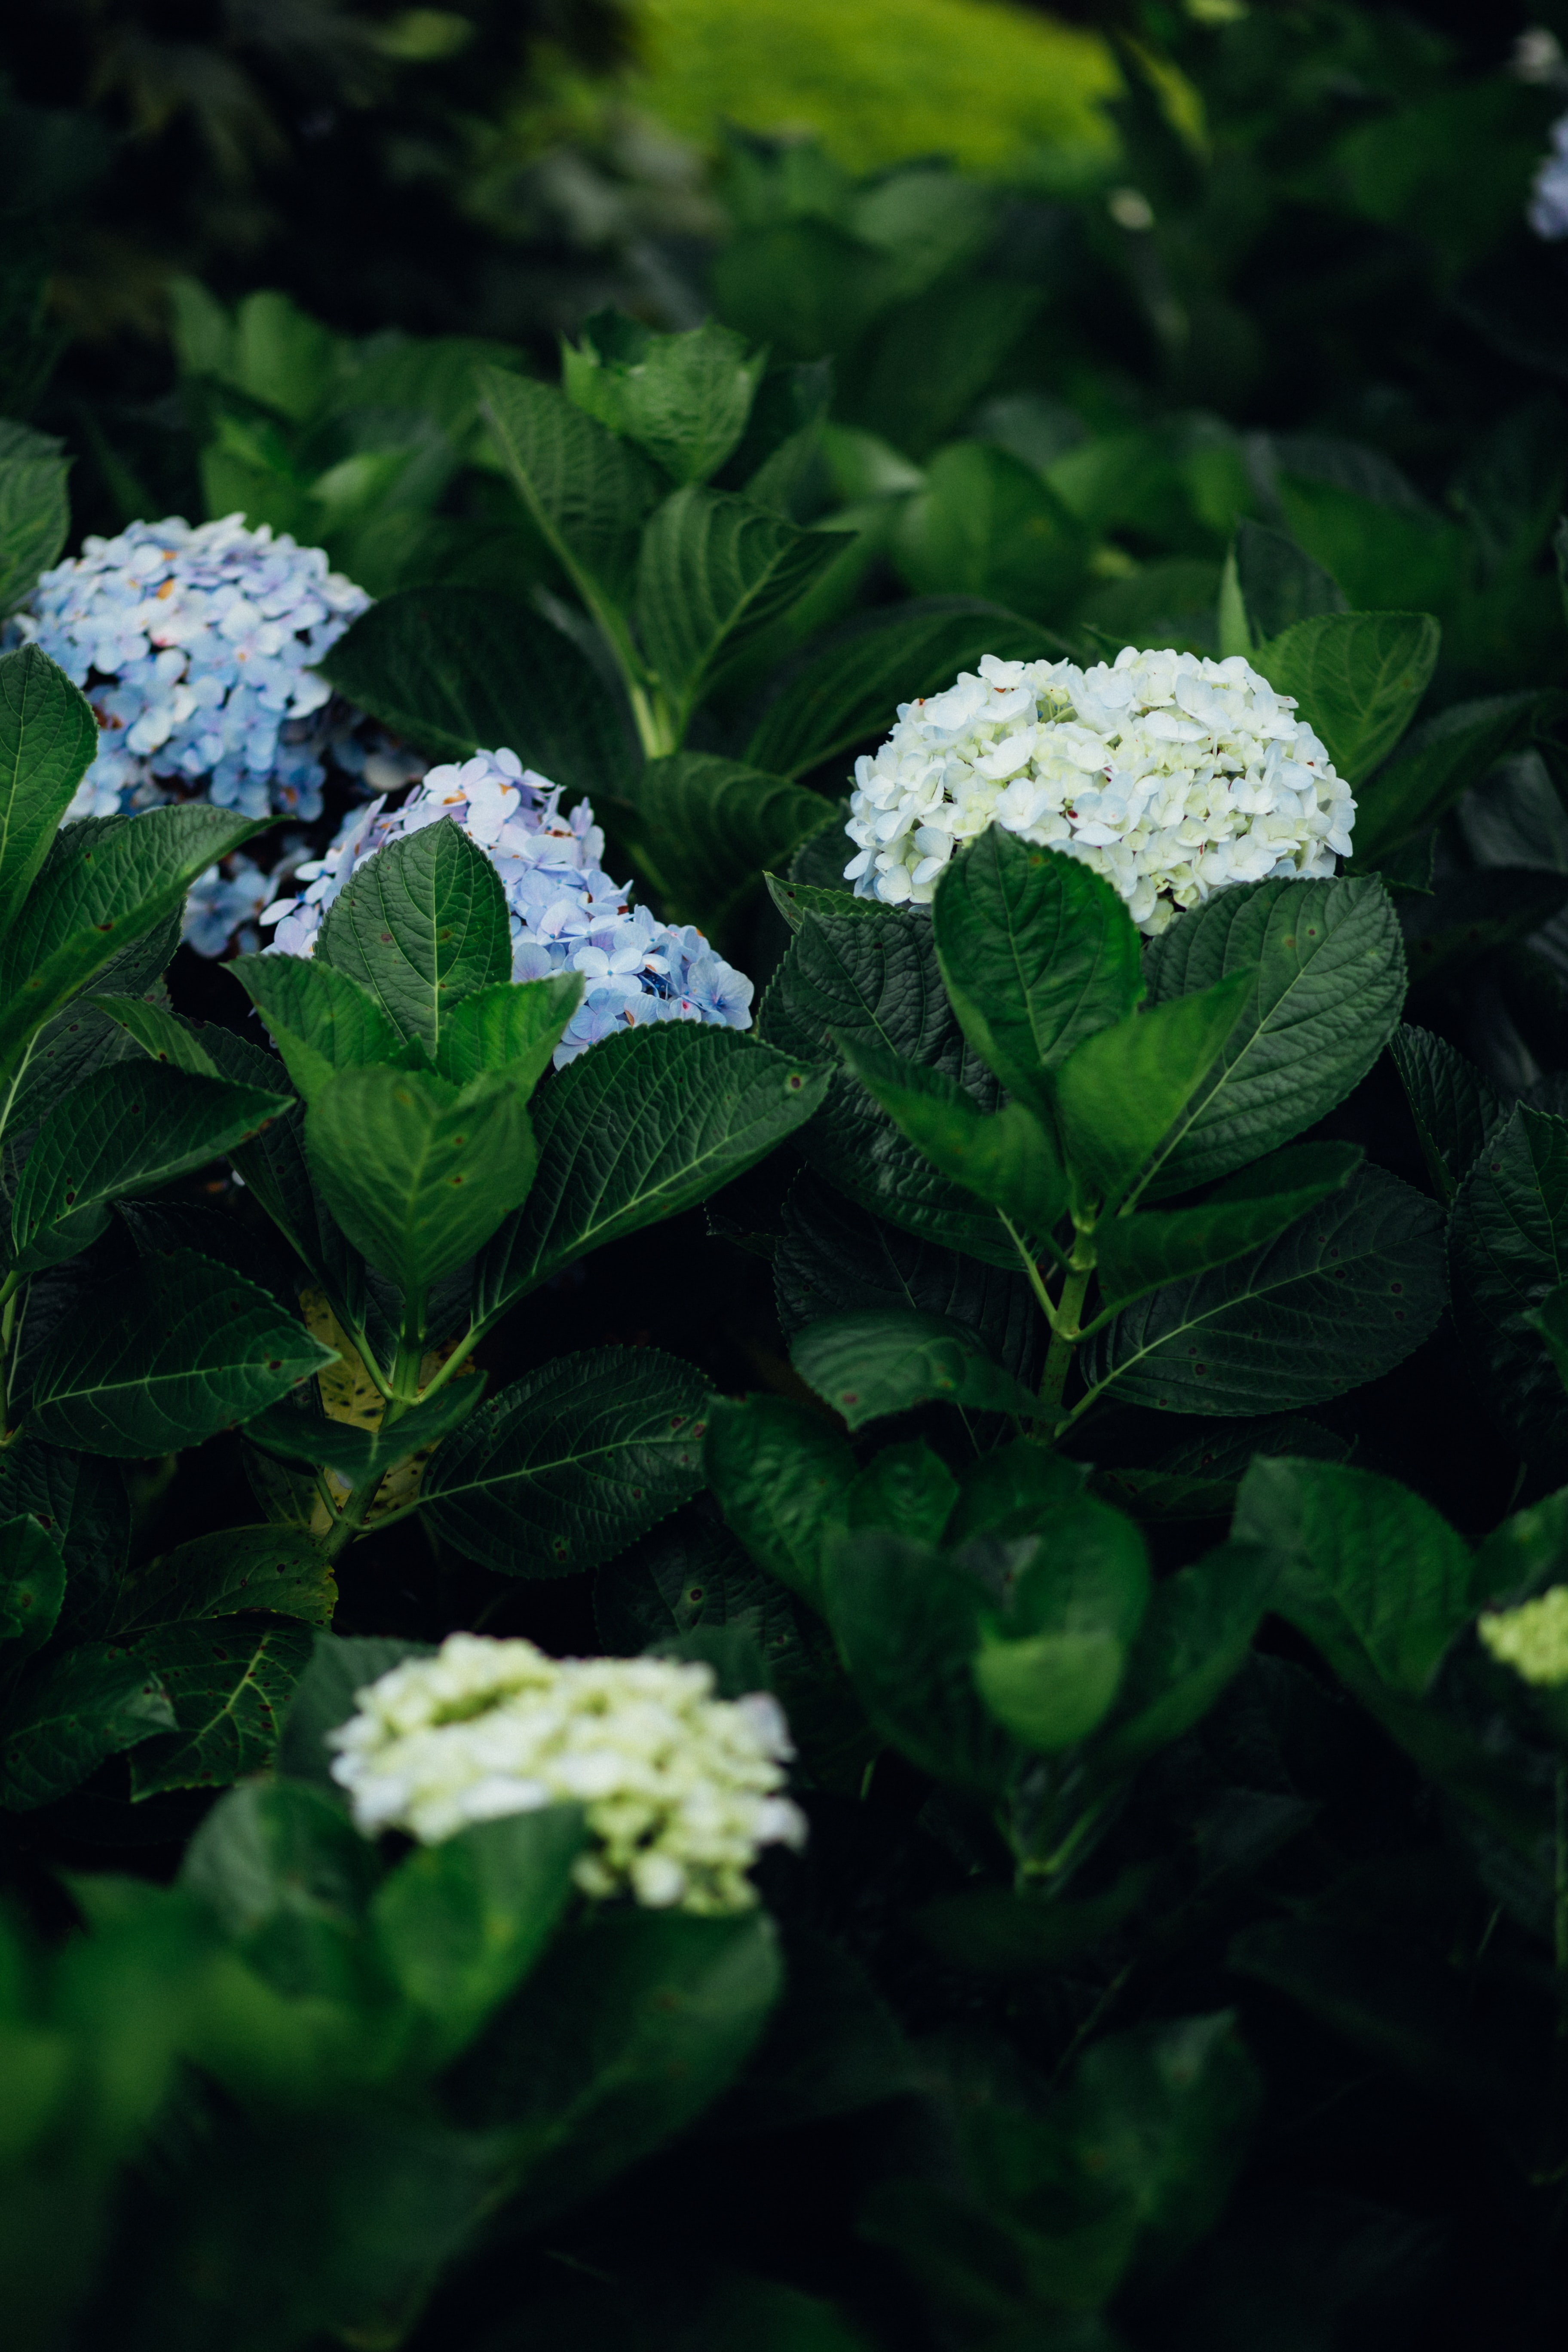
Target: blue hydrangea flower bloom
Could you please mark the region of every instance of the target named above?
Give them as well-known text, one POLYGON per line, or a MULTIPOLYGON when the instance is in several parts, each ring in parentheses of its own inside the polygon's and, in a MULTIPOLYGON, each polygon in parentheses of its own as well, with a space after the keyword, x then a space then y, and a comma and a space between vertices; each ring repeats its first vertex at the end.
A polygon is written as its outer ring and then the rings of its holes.
POLYGON ((212 801, 258 818, 275 814, 319 815, 331 688, 312 667, 371 601, 363 590, 329 569, 326 556, 266 527, 250 530, 237 515, 193 528, 180 518, 133 524, 110 540, 89 536, 80 555, 45 572, 18 626, 88 692, 101 728, 100 748, 67 814, 67 820, 156 804, 180 787, 200 786, 212 801))
POLYGON ((260 920, 276 926, 274 950, 297 955, 311 954, 323 916, 357 866, 385 845, 438 821, 455 821, 486 852, 500 877, 510 915, 514 982, 574 969, 585 975, 585 993, 553 1058, 561 1067, 588 1045, 626 1028, 670 1019, 749 1028, 753 983, 724 961, 695 927, 658 924, 647 908, 629 906, 629 886, 614 883, 601 866, 605 843, 587 800, 563 813, 561 790, 505 749, 431 769, 397 810, 386 812, 384 797, 351 814, 325 856, 294 869, 303 891, 268 906, 260 920))
POLYGON ((1538 168, 1527 215, 1531 227, 1543 239, 1553 241, 1568 237, 1568 115, 1564 115, 1552 127, 1552 151, 1538 168))

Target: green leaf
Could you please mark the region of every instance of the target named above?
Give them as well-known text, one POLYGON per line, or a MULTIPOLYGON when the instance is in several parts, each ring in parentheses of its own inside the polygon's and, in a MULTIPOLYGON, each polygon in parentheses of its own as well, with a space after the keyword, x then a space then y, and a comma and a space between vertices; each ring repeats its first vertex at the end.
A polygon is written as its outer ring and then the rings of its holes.
POLYGON ((786 780, 710 753, 685 751, 648 763, 626 791, 633 838, 662 886, 673 917, 716 930, 762 869, 783 861, 803 842, 834 820, 834 810, 819 795, 786 780))
POLYGON ((372 1899, 371 1912, 380 1949, 404 1996, 426 2015, 429 2060, 444 2064, 468 2042, 533 1968, 560 1921, 574 1891, 572 1867, 585 1841, 582 1811, 574 1805, 553 1805, 533 1812, 472 1824, 438 1844, 414 1851, 382 1884, 372 1899))
POLYGON ((59 1549, 32 1515, 8 1517, 0 1523, 0 1644, 5 1645, 0 1656, 6 1667, 42 1646, 55 1629, 66 1592, 66 1565, 59 1549))
POLYGON ((974 1411, 1033 1416, 1036 1399, 988 1355, 974 1333, 939 1316, 921 1314, 889 1314, 874 1310, 831 1317, 805 1328, 792 1342, 791 1360, 801 1377, 856 1430, 869 1421, 939 1399, 974 1411))
POLYGON ((174 1727, 174 1709, 160 1678, 136 1651, 96 1642, 55 1654, 34 1668, 15 1692, 0 1718, 0 1807, 26 1811, 54 1801, 87 1780, 104 1759, 174 1727))
POLYGON ((1240 1488, 1232 1532, 1239 1542, 1256 1545, 1277 1564, 1279 1579, 1269 1603, 1307 1634, 1337 1667, 1347 1654, 1365 1660, 1384 1685, 1413 1698, 1425 1693, 1451 1642, 1472 1615, 1470 1549, 1429 1503, 1392 1479, 1343 1465, 1262 1457, 1254 1463, 1240 1488))
POLYGON ((226 1786, 270 1764, 289 1696, 311 1654, 312 1634, 302 1625, 256 1625, 242 1618, 164 1626, 144 1635, 135 1647, 147 1670, 158 1677, 173 1707, 175 1728, 163 1738, 141 1747, 131 1766, 133 1801, 179 1788, 226 1786))
POLYGON ((1442 636, 1437 622, 1429 614, 1390 612, 1321 614, 1298 622, 1253 654, 1254 664, 1279 692, 1296 698, 1300 717, 1320 736, 1337 771, 1355 787, 1388 755, 1409 724, 1432 677, 1442 636))
POLYGON ((594 2194, 608 2180, 690 2123, 742 2070, 781 1991, 784 1974, 773 1925, 764 1913, 710 1918, 629 1907, 594 1915, 560 1938, 528 1983, 447 2078, 452 2109, 469 2129, 502 2135, 516 2152, 508 2214, 528 2230, 594 2194))
POLYGON ((1062 1511, 1077 1506, 1082 1495, 1087 1467, 1030 1440, 1020 1439, 996 1447, 970 1463, 963 1473, 961 1494, 945 1532, 949 1547, 960 1547, 978 1538, 994 1538, 1002 1541, 1047 1532, 1062 1511))
MULTIPOLYGON (((0 613, 2 619, 26 602, 42 572, 57 562, 68 536, 70 515, 67 481, 69 461, 61 455, 62 445, 51 436, 29 432, 17 424, 0 425, 0 613)), ((7 287, 8 317, 15 324, 16 313, 8 307, 15 297, 7 287)), ((4 884, 4 856, 0 854, 0 889, 4 884)))
POLYGON ((910 497, 900 519, 892 553, 900 573, 916 594, 964 593, 993 600, 1018 613, 1055 616, 1068 609, 1082 580, 1090 543, 1089 534, 1062 498, 1035 469, 997 446, 973 440, 959 440, 939 450, 928 467, 924 486, 910 497))
POLYGON ((921 1440, 882 1448, 856 1477, 847 1498, 847 1519, 850 1528, 879 1527, 920 1542, 939 1542, 959 1500, 959 1483, 945 1463, 921 1440))
POLYGON ((636 614, 640 642, 667 694, 683 715, 694 707, 721 656, 731 658, 791 608, 843 548, 838 533, 805 530, 746 501, 689 484, 666 499, 646 526, 637 566, 636 614))
POLYGON ((1114 1381, 1119 1401, 1173 1412, 1237 1414, 1290 1411, 1342 1394, 1392 1369, 1428 1337, 1446 1301, 1439 1212, 1435 1204, 1379 1169, 1366 1167, 1350 1183, 1258 1252, 1217 1270, 1157 1291, 1124 1311, 1087 1346, 1083 1370, 1090 1385, 1114 1381))
POLYGON ((526 1196, 537 1165, 527 1106, 528 1085, 507 1071, 483 1074, 461 1090, 434 1074, 375 1066, 342 1070, 316 1093, 304 1122, 307 1156, 327 1205, 351 1243, 413 1301, 472 1257, 526 1196))
POLYGON ((486 1375, 460 1378, 409 1409, 395 1422, 371 1430, 331 1418, 289 1399, 271 1406, 246 1425, 245 1434, 252 1443, 285 1458, 331 1467, 357 1485, 436 1444, 468 1418, 484 1393, 486 1375))
POLYGON ((1459 1188, 1452 1210, 1449 1247, 1456 1320, 1467 1360, 1497 1413, 1526 1454, 1555 1451, 1568 1433, 1568 1405, 1552 1358, 1527 1319, 1568 1276, 1568 1121, 1521 1104, 1489 1138, 1459 1188))
POLYGON ((1501 1105, 1479 1072, 1446 1040, 1419 1027, 1403 1024, 1390 1039, 1389 1051, 1407 1099, 1426 1160, 1440 1200, 1449 1202, 1504 1115, 1501 1105))
POLYGON ((710 320, 685 333, 650 336, 636 360, 602 357, 586 330, 581 348, 563 347, 563 381, 567 396, 587 414, 637 442, 677 482, 704 482, 720 469, 742 439, 767 358, 765 351, 750 357, 745 338, 710 320))
POLYGON ((1358 787, 1354 835, 1355 865, 1367 868, 1442 815, 1495 764, 1525 746, 1541 700, 1535 692, 1521 692, 1449 706, 1410 735, 1397 757, 1358 787))
POLYGON ((124 1481, 118 1467, 94 1456, 51 1447, 24 1429, 0 1456, 0 1517, 31 1516, 58 1547, 65 1561, 67 1582, 61 1630, 77 1639, 111 1633, 114 1611, 131 1539, 131 1514, 124 1481))
POLYGON ((0 1075, 11 1073, 28 1037, 131 944, 154 929, 183 904, 191 885, 203 871, 266 827, 229 811, 199 803, 152 810, 132 817, 81 820, 56 835, 22 909, 0 936, 0 1075))
POLYGON ((146 1258, 99 1291, 91 1318, 72 1318, 41 1348, 33 1370, 31 1424, 45 1441, 131 1459, 154 1457, 197 1443, 235 1421, 247 1419, 335 1358, 257 1286, 187 1249, 146 1258))
POLYGON ((1143 996, 1141 940, 1124 904, 1108 882, 1079 860, 1031 845, 994 824, 942 874, 931 912, 937 953, 950 1000, 969 1041, 1006 1087, 1041 1099, 1040 1074, 1060 1065, 1090 1037, 1130 1016, 1143 996))
POLYGON ((1134 1912, 1150 1887, 1152 1873, 1145 1866, 1126 1871, 1105 1894, 1078 1901, 1020 1896, 998 1887, 978 1888, 940 1897, 921 1907, 913 1919, 919 1933, 945 1963, 990 1976, 1026 1975, 1058 1969, 1091 1950, 1134 1912))
POLYGON ((1057 1072, 1056 1097, 1066 1153, 1080 1202, 1100 1201, 1106 1214, 1118 1206, 1152 1160, 1208 1074, 1258 985, 1258 973, 1244 967, 1198 992, 1170 999, 1088 1037, 1057 1072))
POLYGON ((1018 1751, 982 1703, 971 1675, 971 1660, 980 1645, 980 1616, 987 1598, 985 1588, 948 1563, 936 1550, 880 1529, 840 1533, 829 1545, 824 1587, 829 1619, 858 1697, 878 1730, 924 1772, 980 1795, 994 1795, 1006 1785, 1018 1751))
MULTIPOLYGON (((799 932, 808 914, 857 919, 885 917, 892 911, 877 900, 856 898, 845 884, 828 887, 798 879, 784 880, 770 873, 763 877, 769 898, 792 934, 799 932)), ((833 857, 839 856, 838 827, 823 828, 805 845, 808 850, 819 841, 831 841, 833 857)), ((802 861, 799 853, 792 864, 792 875, 796 872, 802 861)))
POLYGON ((694 1368, 652 1349, 603 1348, 563 1358, 504 1389, 445 1441, 424 1474, 421 1509, 436 1533, 465 1554, 507 1574, 533 1577, 570 1574, 612 1558, 698 1489, 710 1385, 694 1368))
POLYGON ((304 1529, 278 1525, 231 1528, 194 1538, 153 1559, 128 1580, 120 1597, 111 1631, 126 1635, 172 1622, 262 1611, 324 1626, 330 1624, 338 1596, 331 1563, 304 1529))
POLYGON ((840 405, 850 422, 869 425, 901 449, 920 457, 953 430, 984 394, 1045 302, 1044 289, 1038 286, 968 271, 946 278, 912 300, 900 303, 874 332, 868 349, 856 355, 852 393, 840 405))
POLYGON ((794 778, 892 727, 898 704, 940 692, 962 671, 973 668, 986 652, 1006 660, 1050 658, 1060 649, 1047 632, 1002 608, 974 598, 913 599, 890 611, 864 614, 784 676, 752 736, 745 756, 755 767, 794 778))
POLYGON ((757 1564, 820 1609, 823 1552, 829 1533, 845 1522, 846 1498, 856 1475, 855 1457, 844 1438, 826 1416, 780 1397, 752 1394, 742 1400, 716 1397, 709 1405, 703 1470, 728 1523, 757 1564))
POLYGON ((1209 1710, 1224 1688, 1245 1664, 1263 1612, 1269 1606, 1279 1568, 1274 1555, 1230 1543, 1157 1582, 1131 1654, 1114 1713, 1092 1749, 1091 1769, 1098 1774, 1121 1774, 1184 1734, 1209 1710))
POLYGON ((994 1114, 983 1112, 957 1081, 938 1071, 845 1037, 837 1040, 847 1066, 915 1147, 943 1177, 971 1192, 1006 1216, 1024 1235, 1046 1236, 1067 1210, 1068 1179, 1050 1131, 1025 1102, 1014 1100, 994 1114))
POLYGON ((543 1074, 584 992, 583 975, 570 971, 524 983, 505 981, 489 983, 461 998, 444 1017, 436 1066, 442 1076, 463 1087, 484 1073, 508 1072, 521 1092, 527 1094, 543 1074))
POLYGON ((1230 558, 1247 629, 1242 643, 1226 642, 1221 651, 1251 656, 1258 644, 1277 638, 1296 623, 1317 615, 1345 612, 1346 600, 1333 578, 1289 536, 1253 520, 1245 517, 1238 521, 1230 558))
MULTIPOLYGON (((195 1076, 216 1077, 220 1075, 216 1063, 202 1043, 194 1026, 163 1005, 142 998, 99 994, 91 1000, 91 1010, 102 1013, 156 1062, 195 1076)), ((277 1094, 287 1101, 286 1085, 281 1074, 277 1074, 277 1094)), ((26 1076, 31 1079, 37 1059, 37 1047, 26 1065, 26 1076)))
POLYGON ((226 967, 258 1010, 298 1093, 308 1106, 338 1070, 400 1060, 405 1049, 405 1037, 367 989, 327 961, 282 954, 236 957, 226 967))
POLYGON ((317 954, 367 989, 404 1040, 421 1039, 434 1059, 439 1051, 442 1028, 449 1009, 468 992, 511 977, 511 949, 506 899, 493 865, 458 825, 441 821, 387 845, 361 866, 328 910, 317 941, 317 954))
POLYGON ((1547 1293, 1539 1308, 1529 1313, 1526 1319, 1544 1342, 1564 1385, 1568 1389, 1568 1283, 1547 1293))
POLYGON ((638 452, 584 414, 561 392, 540 383, 489 368, 479 371, 483 411, 501 457, 535 521, 591 605, 608 598, 622 604, 629 596, 642 523, 659 498, 659 478, 638 452))
MULTIPOLYGON (((89 703, 61 669, 35 646, 26 646, 0 659, 0 937, 10 928, 43 862, 66 810, 98 749, 98 721, 89 703)), ((6 543, 5 491, 9 469, 0 465, 0 610, 10 609, 5 595, 6 543)))
POLYGON ((409 1658, 433 1655, 431 1646, 391 1636, 342 1638, 322 1631, 315 1635, 310 1659, 295 1685, 279 1741, 276 1768, 279 1775, 307 1782, 328 1794, 338 1808, 346 1809, 347 1798, 330 1772, 334 1752, 326 1746, 326 1733, 344 1724, 356 1711, 358 1693, 409 1658))
POLYGON ((486 1327, 520 1297, 588 1252, 700 1202, 742 1174, 810 1117, 823 1098, 829 1075, 732 1032, 705 1025, 668 1024, 640 1029, 599 1043, 552 1080, 533 1113, 540 1169, 523 1210, 500 1232, 480 1260, 476 1284, 476 1321, 486 1327))
POLYGON ((28 1156, 13 1207, 10 1239, 16 1268, 27 1273, 70 1257, 94 1241, 107 1228, 111 1201, 149 1192, 230 1150, 289 1107, 290 1097, 193 1076, 144 1060, 98 1071, 68 1094, 45 1118, 28 1156))
POLYGON ((1231 1179, 1198 1207, 1171 1212, 1152 1211, 1101 1221, 1095 1232, 1100 1309, 1119 1309, 1152 1289, 1214 1269, 1264 1245, 1348 1182, 1364 1158, 1360 1146, 1331 1143, 1288 1148, 1231 1179))
MULTIPOLYGON (((936 961, 931 925, 923 915, 905 913, 879 919, 808 916, 767 992, 759 1013, 759 1031, 770 1042, 805 1059, 830 1057, 846 1041, 894 1054, 957 1079, 986 1112, 997 1107, 996 1083, 957 1027, 936 961)), ((904 1229, 998 1266, 1016 1267, 1016 1250, 1001 1220, 966 1190, 937 1173, 856 1078, 843 1069, 833 1071, 820 1111, 801 1132, 799 1147, 809 1164, 854 1200, 904 1229)))
POLYGON ((431 755, 466 760, 479 750, 512 749, 522 763, 561 784, 566 793, 598 792, 627 765, 629 748, 626 727, 616 702, 578 646, 526 603, 487 588, 444 584, 408 588, 379 600, 352 625, 318 667, 342 695, 431 755))
POLYGON ((1257 980, 1206 1082, 1193 1095, 1163 1146, 1147 1196, 1152 1201, 1213 1181, 1291 1139, 1331 1110, 1370 1069, 1397 1024, 1406 986, 1397 916, 1380 882, 1343 879, 1273 881, 1222 891, 1176 921, 1149 950, 1146 965, 1152 1003, 1207 989, 1230 971, 1256 965, 1257 980))
POLYGON ((1086 1738, 1107 1714, 1121 1685, 1130 1646, 1148 1606, 1150 1574, 1145 1540, 1131 1519, 1079 1490, 1050 1515, 1045 1534, 1014 1554, 1004 1615, 982 1620, 982 1647, 972 1663, 975 1685, 988 1708, 1020 1744, 1037 1752, 1056 1753, 1086 1738))

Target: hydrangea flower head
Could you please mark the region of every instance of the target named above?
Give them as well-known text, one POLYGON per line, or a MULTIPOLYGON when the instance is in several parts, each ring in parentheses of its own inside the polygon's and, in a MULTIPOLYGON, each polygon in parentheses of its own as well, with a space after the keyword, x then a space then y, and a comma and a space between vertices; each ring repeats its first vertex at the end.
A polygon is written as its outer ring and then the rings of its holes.
POLYGON ((1175 915, 1231 883, 1334 873, 1336 855, 1349 854, 1355 803, 1320 740, 1283 697, 1239 656, 1219 661, 1183 652, 1123 650, 1112 665, 1004 661, 991 655, 943 693, 900 707, 896 728, 876 753, 858 760, 847 831, 858 852, 844 870, 858 896, 928 904, 949 857, 994 822, 1028 841, 1055 847, 1093 866, 1115 887, 1143 932, 1157 936, 1175 915))
POLYGON ((332 691, 313 667, 371 601, 363 590, 329 569, 326 554, 234 516, 194 527, 178 518, 133 524, 113 538, 87 537, 81 554, 44 572, 19 627, 85 689, 100 720, 100 747, 66 814, 69 819, 147 806, 168 797, 172 787, 201 785, 213 802, 260 818, 276 812, 312 818, 321 811, 322 725, 332 691))
POLYGON ((437 822, 456 822, 489 858, 501 882, 510 915, 515 982, 575 970, 585 977, 584 995, 554 1056, 558 1067, 594 1043, 625 1028, 669 1019, 749 1027, 753 983, 718 957, 697 929, 658 923, 647 908, 629 907, 628 886, 616 883, 603 871, 604 839, 587 799, 563 814, 561 790, 504 749, 432 769, 397 809, 387 811, 384 796, 350 815, 326 856, 295 869, 304 891, 268 907, 262 919, 276 925, 275 949, 296 955, 311 955, 324 914, 357 867, 386 845, 437 822))
POLYGON ((1511 1667, 1529 1684, 1546 1687, 1568 1685, 1568 1585, 1559 1585, 1516 1608, 1485 1613, 1478 1621, 1478 1633, 1484 1645, 1498 1661, 1511 1667))
POLYGON ((357 1714, 327 1737, 338 1752, 331 1772, 351 1797, 355 1823, 366 1836, 399 1827, 427 1844, 442 1842, 468 1824, 569 1801, 583 1805, 592 1843, 574 1866, 578 1887, 596 1900, 628 1893, 641 1905, 711 1915, 746 1910, 757 1900, 746 1874, 763 1845, 803 1843, 805 1822, 782 1790, 792 1749, 778 1704, 763 1693, 731 1702, 715 1698, 709 1667, 651 1658, 552 1660, 528 1642, 458 1633, 449 1635, 435 1656, 407 1661, 356 1693, 357 1714))
POLYGON ((1551 131, 1551 150, 1536 171, 1527 216, 1531 230, 1544 240, 1554 241, 1568 237, 1568 114, 1555 121, 1551 131))

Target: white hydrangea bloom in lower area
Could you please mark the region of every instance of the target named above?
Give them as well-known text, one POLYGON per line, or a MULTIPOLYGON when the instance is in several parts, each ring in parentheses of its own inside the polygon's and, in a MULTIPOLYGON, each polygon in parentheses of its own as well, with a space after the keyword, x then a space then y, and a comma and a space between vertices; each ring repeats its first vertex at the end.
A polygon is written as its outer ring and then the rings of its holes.
POLYGON ((397 809, 388 811, 383 797, 351 816, 324 856, 295 869, 304 889, 267 908, 261 920, 275 925, 278 951, 311 955, 322 919, 353 872, 384 845, 440 820, 457 823, 486 852, 500 878, 510 916, 514 980, 522 982, 573 969, 585 975, 585 993, 553 1058, 560 1067, 588 1045, 624 1028, 672 1019, 749 1027, 753 984, 715 953, 700 932, 689 926, 658 925, 647 908, 630 908, 627 885, 614 883, 601 867, 605 842, 587 799, 563 814, 561 790, 504 749, 432 769, 397 809))
POLYGON ((1556 1586, 1531 1601, 1512 1609, 1484 1613, 1478 1622, 1479 1638, 1496 1659, 1512 1667, 1527 1683, 1546 1687, 1568 1685, 1568 1586, 1556 1586))
POLYGON ((578 1887, 595 1899, 628 1893, 642 1906, 713 1915, 745 1910, 757 1899, 746 1874, 763 1845, 804 1843, 805 1818, 782 1791, 792 1748, 779 1706, 765 1693, 730 1702, 714 1697, 708 1666, 647 1658, 552 1659, 529 1642, 459 1633, 449 1635, 435 1656, 406 1661, 356 1694, 357 1714, 327 1737, 338 1752, 332 1775, 349 1793, 357 1827, 369 1837, 394 1827, 435 1844, 473 1823, 571 1801, 584 1806, 591 1843, 574 1866, 578 1887))
POLYGON ((1349 854, 1356 803, 1310 726, 1241 656, 1219 661, 1183 652, 1124 649, 1112 665, 1005 661, 989 655, 945 692, 900 707, 895 730, 875 753, 858 759, 847 832, 858 853, 844 869, 859 897, 928 904, 948 858, 994 822, 1026 839, 1074 856, 1107 877, 1144 933, 1157 936, 1175 915, 1230 884, 1335 872, 1335 856, 1349 854))
POLYGON ((133 524, 111 539, 88 536, 81 553, 44 572, 16 632, 40 646, 87 693, 100 719, 100 748, 66 815, 68 819, 150 806, 197 785, 211 801, 255 815, 319 815, 331 688, 314 666, 372 601, 363 590, 330 569, 326 554, 264 527, 251 530, 238 514, 194 527, 179 517, 133 524))

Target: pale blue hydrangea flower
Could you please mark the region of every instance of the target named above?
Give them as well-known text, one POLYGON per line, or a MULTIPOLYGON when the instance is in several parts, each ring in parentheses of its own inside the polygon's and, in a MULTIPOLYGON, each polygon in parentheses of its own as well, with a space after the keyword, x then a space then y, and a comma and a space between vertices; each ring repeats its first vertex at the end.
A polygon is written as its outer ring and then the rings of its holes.
POLYGON ((749 1028, 753 983, 717 955, 694 927, 659 924, 646 908, 630 908, 627 886, 615 883, 603 870, 604 840, 588 800, 561 811, 562 788, 522 766, 514 751, 503 750, 432 769, 398 809, 386 812, 384 797, 353 814, 324 856, 295 869, 304 890, 268 907, 261 920, 276 926, 275 950, 297 955, 312 954, 322 918, 356 867, 385 845, 438 821, 455 821, 489 856, 501 881, 510 917, 514 981, 522 982, 573 969, 585 975, 585 993, 553 1058, 560 1067, 588 1045, 623 1029, 671 1019, 749 1028))
POLYGON ((89 535, 80 555, 44 572, 18 627, 85 689, 100 719, 101 747, 67 813, 67 819, 145 807, 198 785, 212 802, 254 815, 319 815, 331 689, 313 667, 371 600, 362 589, 330 570, 325 553, 233 517, 195 527, 179 518, 133 524, 110 540, 89 535))
POLYGON ((1539 237, 1552 241, 1568 237, 1568 114, 1553 124, 1551 133, 1552 149, 1537 169, 1527 215, 1529 225, 1539 237))

